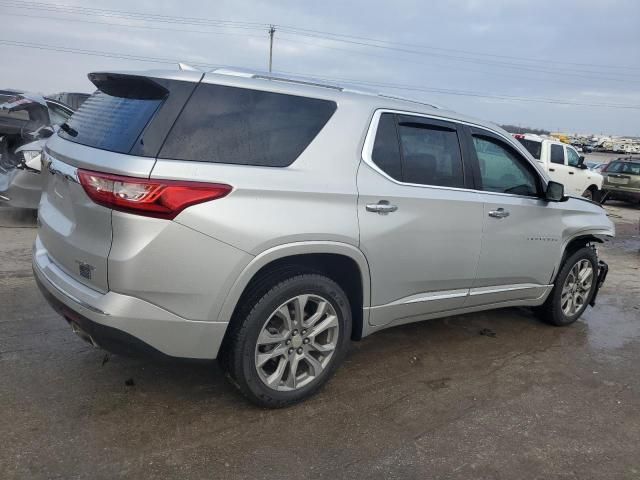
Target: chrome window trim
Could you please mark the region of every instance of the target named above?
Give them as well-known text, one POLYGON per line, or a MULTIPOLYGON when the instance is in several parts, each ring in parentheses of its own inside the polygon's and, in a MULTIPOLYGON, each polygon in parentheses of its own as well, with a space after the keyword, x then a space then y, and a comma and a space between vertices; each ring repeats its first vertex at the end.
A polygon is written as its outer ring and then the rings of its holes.
POLYGON ((404 297, 386 304, 369 307, 373 310, 380 308, 426 302, 449 299, 483 295, 530 289, 547 289, 554 285, 547 285, 526 283, 524 284, 511 284, 482 287, 427 292, 423 292, 404 297))
POLYGON ((527 284, 512 284, 510 285, 505 285, 485 287, 478 287, 470 289, 469 296, 475 296, 487 294, 501 293, 504 292, 521 290, 539 288, 547 288, 553 285, 527 284))
MULTIPOLYGON (((465 188, 418 184, 400 181, 393 178, 377 166, 372 159, 373 148, 380 118, 383 113, 389 113, 401 115, 406 115, 448 122, 472 127, 483 130, 487 132, 500 137, 522 154, 520 146, 516 145, 509 139, 499 132, 491 130, 486 127, 480 125, 435 114, 431 114, 419 113, 408 111, 381 108, 375 110, 371 119, 363 145, 361 158, 364 163, 388 180, 398 185, 412 187, 450 191, 468 192, 500 196, 507 196, 513 198, 520 198, 538 201, 543 199, 535 197, 465 188)), ((548 180, 541 173, 540 168, 523 155, 525 160, 532 166, 539 175, 545 186, 548 180)))

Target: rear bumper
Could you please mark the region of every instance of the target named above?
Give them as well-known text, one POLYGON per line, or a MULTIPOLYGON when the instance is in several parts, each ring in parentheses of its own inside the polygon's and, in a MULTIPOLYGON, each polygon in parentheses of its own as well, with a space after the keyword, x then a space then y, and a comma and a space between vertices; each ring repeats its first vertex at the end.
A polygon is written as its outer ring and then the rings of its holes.
POLYGON ((619 200, 634 201, 640 201, 640 191, 634 190, 624 190, 612 188, 605 186, 604 189, 604 195, 606 195, 607 199, 619 200))
POLYGON ((144 354, 195 359, 215 359, 221 345, 228 323, 203 321, 196 321, 185 319, 143 300, 109 291, 105 294, 93 290, 78 282, 55 265, 49 258, 46 251, 37 239, 33 259, 33 271, 38 285, 48 303, 69 322, 79 336, 99 347, 111 352, 130 355, 144 354))
POLYGON ((4 206, 22 208, 37 209, 38 207, 42 191, 42 180, 40 174, 24 170, 15 169, 8 172, 0 174, 0 206, 4 206))

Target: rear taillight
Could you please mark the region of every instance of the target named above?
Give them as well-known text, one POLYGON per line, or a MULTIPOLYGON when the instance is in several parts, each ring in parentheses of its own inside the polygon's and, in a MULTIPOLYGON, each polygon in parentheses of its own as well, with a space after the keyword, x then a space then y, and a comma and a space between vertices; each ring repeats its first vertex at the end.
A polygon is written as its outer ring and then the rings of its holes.
POLYGON ((221 198, 230 193, 232 189, 230 185, 168 180, 144 179, 78 169, 78 175, 80 182, 88 196, 96 203, 112 209, 134 214, 165 219, 173 219, 187 207, 200 203, 221 198))

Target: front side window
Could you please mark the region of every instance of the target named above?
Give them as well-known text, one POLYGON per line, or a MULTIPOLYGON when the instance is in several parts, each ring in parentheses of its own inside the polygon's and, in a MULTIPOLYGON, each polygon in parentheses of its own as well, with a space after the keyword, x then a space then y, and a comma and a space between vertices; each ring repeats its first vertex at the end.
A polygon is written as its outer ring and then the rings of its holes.
POLYGON ((567 155, 568 165, 570 166, 577 167, 579 163, 579 156, 577 152, 572 148, 567 147, 567 155))
POLYGON ((402 155, 402 164, 403 180, 408 183, 438 186, 465 188, 462 161, 458 137, 456 130, 435 125, 401 121, 398 126, 402 155))
POLYGON ((556 144, 552 144, 551 146, 550 159, 551 163, 565 165, 564 156, 564 146, 556 144))
POLYGON ((335 101, 211 84, 199 84, 170 132, 160 153, 159 158, 204 162, 259 166, 284 167, 291 165, 308 146, 333 115, 337 107, 335 101))
POLYGON ((483 190, 493 192, 530 196, 537 196, 537 176, 530 165, 513 151, 501 142, 488 137, 474 136, 473 140, 479 164, 483 190))

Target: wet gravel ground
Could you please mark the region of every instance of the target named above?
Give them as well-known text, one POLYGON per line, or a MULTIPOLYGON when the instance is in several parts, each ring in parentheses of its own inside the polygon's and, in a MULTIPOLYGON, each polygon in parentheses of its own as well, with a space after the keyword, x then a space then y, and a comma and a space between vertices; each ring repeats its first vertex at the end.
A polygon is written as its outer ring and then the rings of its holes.
POLYGON ((555 328, 539 323, 527 309, 509 309, 447 318, 386 330, 354 344, 345 364, 322 392, 306 403, 280 411, 260 410, 244 402, 226 382, 216 365, 166 363, 110 357, 80 341, 42 299, 31 276, 30 255, 35 233, 33 218, 14 211, 0 210, 0 478, 48 479, 179 478, 375 478, 640 479, 640 207, 613 202, 607 207, 617 225, 618 237, 599 250, 612 269, 596 306, 569 328, 555 328))

